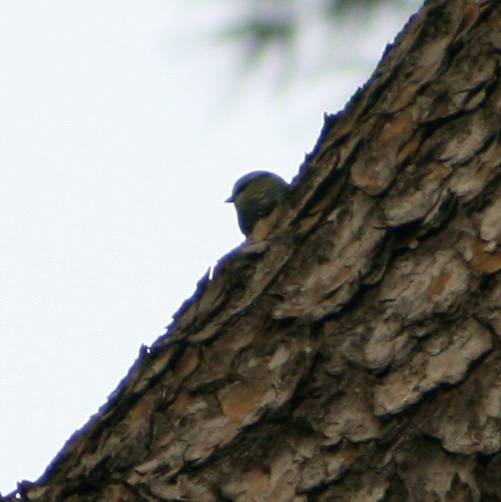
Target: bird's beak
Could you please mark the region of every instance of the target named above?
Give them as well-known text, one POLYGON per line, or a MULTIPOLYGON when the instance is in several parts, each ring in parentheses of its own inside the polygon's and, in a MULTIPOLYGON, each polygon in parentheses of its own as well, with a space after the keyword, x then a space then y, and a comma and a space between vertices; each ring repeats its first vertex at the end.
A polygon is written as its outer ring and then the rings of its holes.
POLYGON ((234 201, 234 200, 233 196, 231 196, 223 202, 228 203, 233 203, 234 201))

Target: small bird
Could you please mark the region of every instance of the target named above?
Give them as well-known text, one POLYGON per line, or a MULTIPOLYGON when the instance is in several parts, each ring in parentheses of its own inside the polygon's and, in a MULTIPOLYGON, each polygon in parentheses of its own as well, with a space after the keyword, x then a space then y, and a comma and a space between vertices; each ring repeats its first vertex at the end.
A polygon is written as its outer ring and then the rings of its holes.
POLYGON ((230 202, 235 204, 240 229, 246 237, 250 236, 258 220, 270 214, 275 207, 279 204, 289 190, 289 186, 282 178, 275 174, 265 171, 256 171, 247 174, 241 178, 235 183, 232 194, 225 202, 230 202))

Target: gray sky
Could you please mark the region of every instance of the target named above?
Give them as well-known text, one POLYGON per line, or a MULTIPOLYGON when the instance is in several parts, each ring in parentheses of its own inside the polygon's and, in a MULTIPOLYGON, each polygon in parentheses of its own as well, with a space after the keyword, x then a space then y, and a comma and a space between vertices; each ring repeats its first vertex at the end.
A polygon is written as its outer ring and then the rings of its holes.
MULTIPOLYGON (((0 493, 12 492, 18 480, 36 480, 76 428, 81 428, 105 401, 136 358, 141 344, 152 344, 209 267, 242 242, 233 208, 223 203, 237 177, 256 169, 272 170, 291 180, 307 152, 311 151, 321 127, 323 112, 337 112, 371 73, 384 48, 401 27, 413 9, 395 14, 387 9, 368 27, 349 22, 337 33, 336 52, 340 70, 313 74, 304 62, 300 74, 307 74, 278 93, 274 87, 277 61, 272 55, 258 71, 242 82, 239 78, 239 53, 236 47, 214 43, 213 33, 219 22, 234 15, 223 0, 104 0, 68 1, 29 0, 21 2, 0 1, 0 96, 0 232, 0 452, 0 493)), ((307 30, 302 39, 302 50, 316 49, 307 30)))

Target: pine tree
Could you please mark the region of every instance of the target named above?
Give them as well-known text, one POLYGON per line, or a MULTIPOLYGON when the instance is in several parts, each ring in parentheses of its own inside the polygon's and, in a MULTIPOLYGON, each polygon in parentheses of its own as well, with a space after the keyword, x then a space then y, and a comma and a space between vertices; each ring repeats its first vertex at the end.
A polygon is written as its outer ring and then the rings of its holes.
POLYGON ((501 349, 501 132, 501 3, 496 1, 431 0, 413 17, 363 89, 359 90, 342 113, 327 117, 318 143, 301 168, 289 198, 268 218, 260 239, 249 243, 222 259, 211 277, 202 280, 194 297, 185 303, 166 334, 149 349, 144 349, 127 377, 98 414, 71 439, 38 483, 21 483, 18 493, 3 500, 62 501, 191 501, 195 502, 314 501, 501 501, 501 349))

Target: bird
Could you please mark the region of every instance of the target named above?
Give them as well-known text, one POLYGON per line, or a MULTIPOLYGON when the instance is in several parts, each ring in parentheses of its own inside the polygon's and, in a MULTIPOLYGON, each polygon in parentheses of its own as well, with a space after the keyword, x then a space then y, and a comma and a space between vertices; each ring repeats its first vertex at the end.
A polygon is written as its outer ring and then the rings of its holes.
POLYGON ((290 186, 286 181, 276 174, 266 171, 254 171, 243 176, 235 183, 232 194, 225 202, 234 204, 237 212, 239 226, 242 232, 246 237, 250 237, 257 222, 272 212, 272 211, 283 199, 289 190, 290 186))

